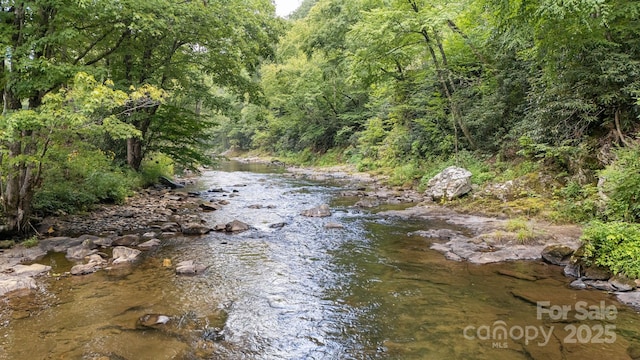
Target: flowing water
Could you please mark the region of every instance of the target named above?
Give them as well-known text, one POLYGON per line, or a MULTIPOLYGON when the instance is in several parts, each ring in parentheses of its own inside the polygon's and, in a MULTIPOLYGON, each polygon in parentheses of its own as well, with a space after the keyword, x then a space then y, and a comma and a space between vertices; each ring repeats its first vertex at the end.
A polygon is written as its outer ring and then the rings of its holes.
MULTIPOLYGON (((441 254, 431 250, 429 240, 407 235, 410 231, 438 228, 458 229, 444 223, 382 218, 351 206, 352 200, 338 198, 342 185, 292 179, 267 166, 231 163, 218 170, 205 172, 201 178, 200 189, 222 188, 225 192, 201 192, 206 199, 226 199, 231 203, 219 211, 204 214, 212 225, 238 219, 255 227, 241 234, 212 233, 201 237, 180 237, 167 242, 135 265, 78 277, 44 279, 42 288, 33 295, 4 299, 0 313, 0 359, 447 359, 628 359, 640 356, 640 317, 636 311, 615 302, 611 295, 602 292, 570 290, 560 268, 538 262, 514 262, 490 265, 475 265, 445 260, 441 254), (206 273, 192 277, 178 276, 162 262, 169 258, 173 264, 190 259, 208 266, 206 273), (300 211, 328 202, 334 214, 329 218, 308 218, 299 216, 300 211), (169 316, 169 323, 150 328, 137 325, 138 319, 149 313, 169 316), (325 229, 326 222, 342 223, 345 229, 325 229)), ((72 267, 62 254, 51 254, 42 260, 60 273, 72 267)))

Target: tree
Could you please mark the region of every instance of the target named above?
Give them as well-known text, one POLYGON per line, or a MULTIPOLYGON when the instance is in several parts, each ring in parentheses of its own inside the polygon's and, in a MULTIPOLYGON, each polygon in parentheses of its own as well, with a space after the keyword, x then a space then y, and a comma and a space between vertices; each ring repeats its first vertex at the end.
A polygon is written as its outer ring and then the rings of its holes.
MULTIPOLYGON (((215 91, 222 88, 253 101, 260 100, 259 90, 252 76, 261 60, 271 55, 271 44, 275 41, 279 27, 272 2, 265 0, 214 2, 176 2, 164 0, 139 1, 135 0, 111 1, 19 1, 3 1, 0 13, 0 45, 6 53, 0 70, 3 99, 3 112, 1 120, 0 153, 3 209, 6 230, 24 230, 29 217, 31 200, 37 187, 51 137, 59 129, 74 129, 72 125, 56 124, 46 116, 59 116, 70 121, 84 111, 68 104, 55 111, 44 100, 66 86, 78 72, 85 71, 106 84, 108 78, 114 79, 114 90, 132 94, 129 99, 114 109, 117 119, 105 114, 104 121, 92 116, 92 121, 116 129, 126 129, 127 139, 111 134, 103 144, 120 146, 126 140, 128 150, 127 161, 137 170, 146 151, 164 151, 190 166, 208 159, 203 154, 208 128, 215 112, 224 111, 225 104, 215 91)), ((91 107, 95 102, 101 103, 99 94, 94 94, 99 100, 88 98, 86 103, 75 99, 69 101, 91 107)))
POLYGON ((151 151, 164 150, 191 167, 208 159, 202 155, 202 148, 206 147, 209 133, 205 130, 213 126, 212 115, 219 111, 223 111, 231 104, 210 89, 223 88, 242 97, 247 96, 255 101, 259 100, 259 90, 252 76, 261 61, 272 54, 271 44, 276 42, 278 25, 271 2, 266 0, 217 2, 177 2, 164 0, 143 1, 130 1, 120 14, 119 22, 123 24, 120 46, 102 60, 117 85, 123 89, 142 84, 151 84, 170 93, 172 98, 164 107, 157 106, 126 114, 126 121, 141 131, 142 137, 127 139, 127 163, 137 171, 145 154, 151 151), (186 131, 191 131, 188 138, 192 141, 186 141, 184 136, 186 131))

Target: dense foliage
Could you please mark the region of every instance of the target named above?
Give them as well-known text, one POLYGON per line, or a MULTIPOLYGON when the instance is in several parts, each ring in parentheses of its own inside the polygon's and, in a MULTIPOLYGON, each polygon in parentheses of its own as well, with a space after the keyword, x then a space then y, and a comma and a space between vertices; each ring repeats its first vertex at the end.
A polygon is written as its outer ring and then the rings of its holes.
POLYGON ((611 269, 614 274, 623 274, 632 278, 640 278, 640 247, 640 225, 621 222, 611 222, 607 223, 597 222, 593 222, 585 229, 583 237, 585 244, 585 251, 584 255, 589 262, 611 269))
POLYGON ((0 13, 0 45, 4 55, 0 67, 0 84, 3 95, 3 110, 0 119, 0 198, 2 218, 0 231, 26 231, 35 205, 38 211, 71 210, 82 209, 97 201, 121 201, 133 183, 130 170, 141 171, 146 158, 162 154, 170 157, 182 167, 193 168, 211 162, 211 131, 217 117, 234 111, 234 102, 259 103, 262 97, 254 77, 260 62, 272 55, 282 21, 276 18, 273 4, 269 0, 179 2, 163 0, 79 1, 2 1, 0 13))
MULTIPOLYGON (((470 167, 476 182, 515 180, 513 193, 494 201, 496 208, 528 214, 546 214, 550 219, 586 222, 592 220, 637 222, 640 218, 640 168, 638 147, 640 78, 640 2, 627 0, 525 1, 483 0, 476 1, 376 0, 308 0, 290 18, 288 31, 280 40, 274 61, 264 63, 261 70, 262 87, 269 102, 268 112, 252 109, 233 121, 223 121, 225 132, 216 134, 225 144, 245 150, 257 149, 304 162, 333 161, 354 163, 359 169, 385 171, 393 184, 421 185, 437 171, 452 163, 470 167)), ((635 248, 635 232, 624 243, 635 248)), ((595 241, 587 235, 586 242, 595 241)))

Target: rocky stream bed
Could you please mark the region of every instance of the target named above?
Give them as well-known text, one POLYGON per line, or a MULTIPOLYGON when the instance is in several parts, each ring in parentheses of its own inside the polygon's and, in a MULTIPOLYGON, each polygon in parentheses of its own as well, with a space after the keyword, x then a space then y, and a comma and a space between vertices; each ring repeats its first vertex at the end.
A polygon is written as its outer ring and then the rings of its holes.
MULTIPOLYGON (((243 187, 197 189, 193 187, 195 180, 182 180, 189 190, 158 187, 141 191, 121 205, 102 205, 88 214, 46 218, 38 228, 44 236, 34 248, 25 248, 19 245, 0 252, 0 296, 9 297, 20 296, 37 290, 41 279, 50 278, 90 276, 97 271, 115 271, 129 267, 150 252, 177 237, 198 237, 215 231, 233 234, 256 230, 255 225, 235 219, 219 223, 207 223, 205 213, 218 212, 224 215, 225 209, 243 191, 243 187), (74 263, 70 271, 56 274, 51 267, 37 262, 51 252, 64 253, 66 259, 74 263)), ((530 221, 528 225, 534 230, 534 236, 522 242, 514 232, 506 230, 508 219, 461 214, 433 203, 432 196, 410 190, 384 187, 379 180, 366 174, 354 173, 346 168, 335 168, 323 170, 288 168, 284 176, 315 181, 330 181, 340 184, 340 196, 351 200, 353 208, 371 210, 379 219, 397 219, 447 223, 451 228, 413 230, 408 235, 421 238, 451 261, 484 264, 523 260, 543 260, 547 263, 564 267, 567 283, 577 291, 594 290, 615 294, 620 302, 640 309, 640 292, 635 281, 613 276, 602 269, 584 266, 579 257, 580 237, 581 231, 579 226, 560 226, 546 223, 530 221)), ((208 267, 194 258, 174 263, 168 258, 162 260, 162 267, 170 269, 178 276, 202 274, 208 267)), ((326 203, 318 206, 311 206, 297 215, 305 217, 327 217, 332 215, 332 209, 326 203)), ((139 325, 145 327, 161 326, 170 319, 162 314, 146 314, 138 320, 139 325)), ((535 276, 503 270, 503 275, 526 280, 536 280, 535 276)), ((327 232, 349 226, 338 221, 328 221, 324 226, 327 232)), ((278 205, 257 203, 249 206, 253 210, 268 212, 278 205)), ((287 222, 272 222, 267 227, 275 229, 287 226, 287 222)), ((215 328, 210 335, 211 339, 222 337, 215 328)))

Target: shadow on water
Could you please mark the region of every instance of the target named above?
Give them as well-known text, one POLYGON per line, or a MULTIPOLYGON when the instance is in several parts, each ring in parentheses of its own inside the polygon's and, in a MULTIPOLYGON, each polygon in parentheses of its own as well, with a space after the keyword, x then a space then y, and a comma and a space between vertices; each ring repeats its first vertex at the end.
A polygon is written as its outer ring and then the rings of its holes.
MULTIPOLYGON (((280 175, 281 167, 234 163, 202 174, 200 188, 222 190, 202 193, 207 200, 225 199, 230 202, 221 210, 204 215, 211 225, 237 219, 251 224, 255 230, 233 235, 214 233, 200 237, 180 237, 167 242, 137 264, 80 277, 53 277, 45 281, 42 289, 29 296, 4 299, 0 314, 0 359, 434 359, 629 359, 640 355, 640 317, 635 311, 615 303, 608 293, 570 290, 560 268, 539 262, 515 262, 480 266, 450 261, 430 249, 432 240, 410 235, 412 231, 442 228, 461 230, 443 222, 379 219, 373 212, 352 207, 353 202, 335 198, 340 185, 316 183, 280 175), (177 277, 172 269, 162 266, 165 258, 174 263, 192 259, 208 267, 204 274, 191 277, 177 277), (581 320, 582 306, 615 306, 617 314, 605 319, 581 320), (330 218, 307 218, 299 216, 300 211, 324 203, 331 203, 333 214, 330 218), (544 311, 564 307, 572 310, 557 318, 544 311), (157 325, 147 319, 162 316, 170 318, 166 324, 157 325), (325 229, 326 222, 340 222, 345 229, 325 229), (549 302, 542 314, 536 305, 540 300, 549 302), (269 226, 282 223, 281 229, 269 226)), ((60 273, 72 265, 60 254, 50 254, 45 260, 60 273)))

